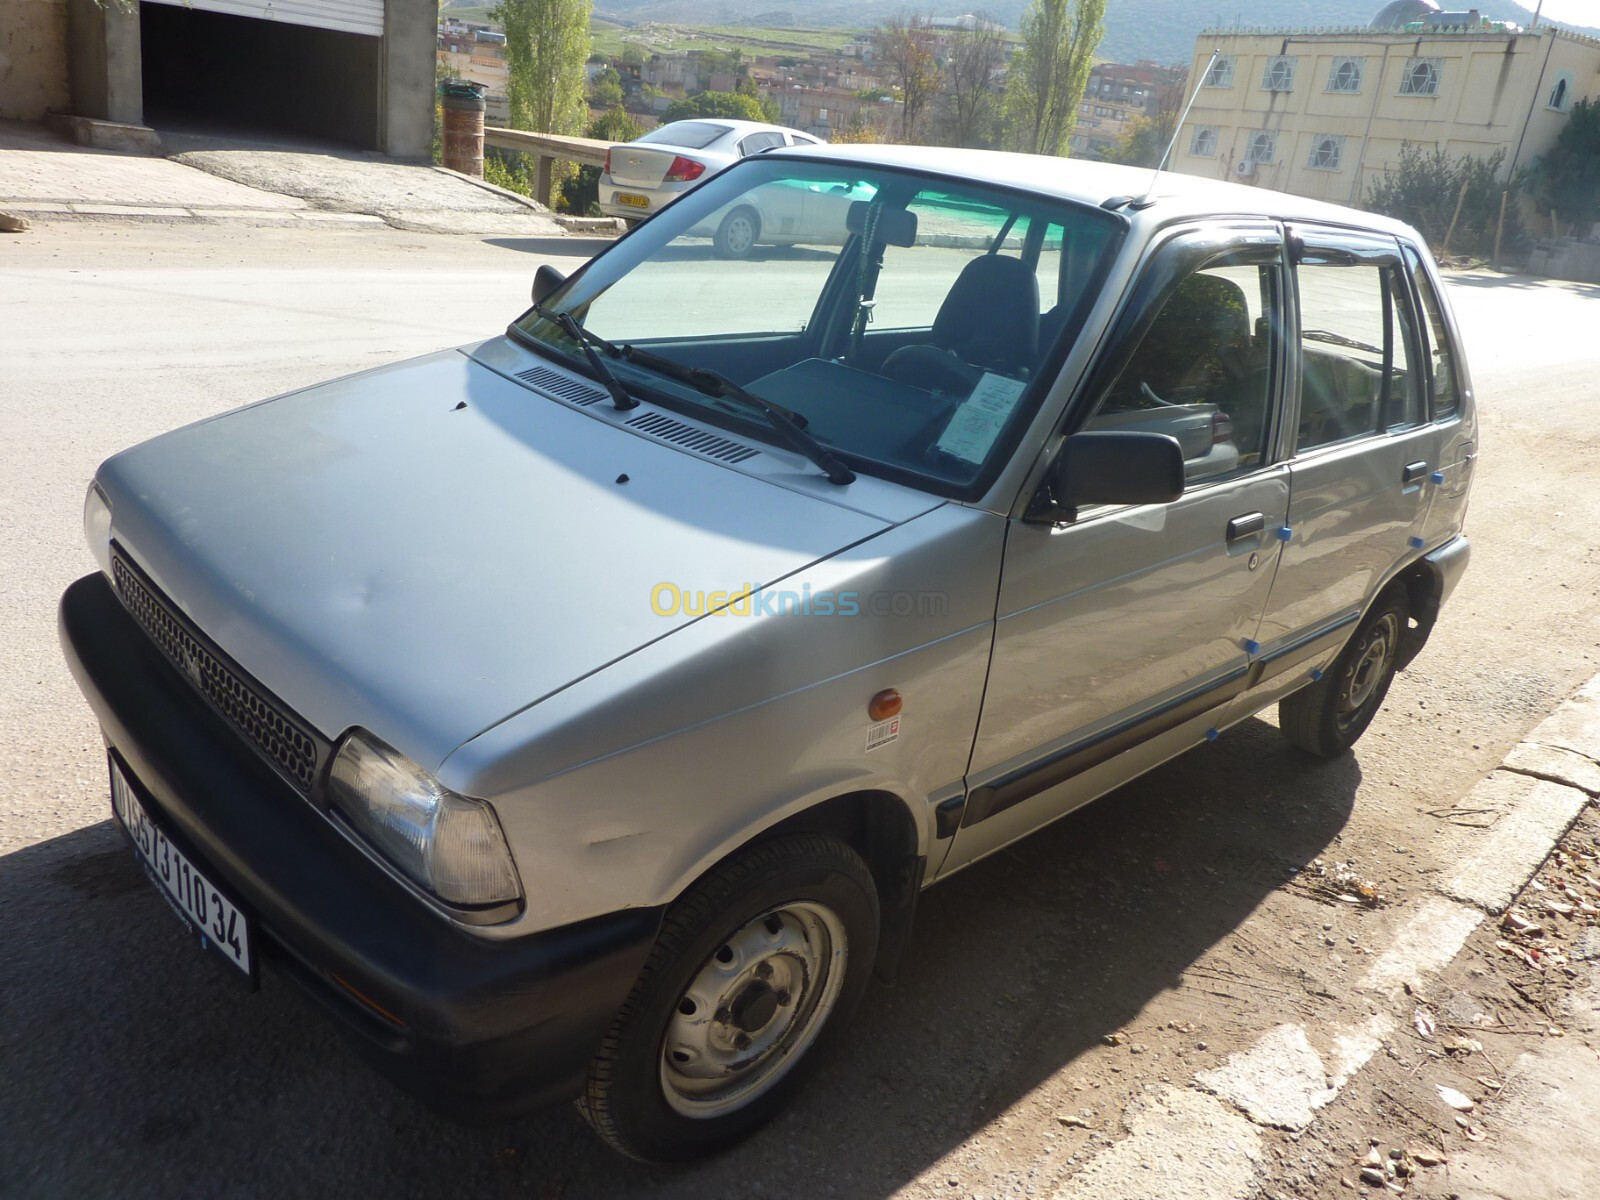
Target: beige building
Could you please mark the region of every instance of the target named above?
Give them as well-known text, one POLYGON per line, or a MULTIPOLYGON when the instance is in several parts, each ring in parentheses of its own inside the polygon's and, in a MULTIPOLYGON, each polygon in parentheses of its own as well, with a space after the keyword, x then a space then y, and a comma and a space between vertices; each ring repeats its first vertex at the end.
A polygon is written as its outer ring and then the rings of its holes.
POLYGON ((1206 31, 1199 36, 1191 79, 1204 79, 1178 139, 1171 165, 1190 174, 1231 178, 1313 198, 1360 205, 1375 178, 1397 165, 1403 143, 1443 147, 1451 156, 1487 156, 1503 149, 1502 174, 1526 166, 1551 146, 1575 100, 1600 95, 1600 41, 1549 27, 1519 32, 1478 23, 1476 28, 1419 27, 1339 31, 1206 31), (1221 55, 1207 70, 1214 49, 1221 55))

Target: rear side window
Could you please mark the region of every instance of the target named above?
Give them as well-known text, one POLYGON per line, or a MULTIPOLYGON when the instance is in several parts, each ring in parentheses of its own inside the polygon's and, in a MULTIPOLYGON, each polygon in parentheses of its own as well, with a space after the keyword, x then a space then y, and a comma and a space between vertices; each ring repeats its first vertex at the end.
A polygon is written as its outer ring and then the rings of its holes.
POLYGON ((1460 393, 1456 375, 1452 343, 1442 317, 1438 296, 1429 277, 1414 253, 1407 249, 1407 257, 1425 318, 1429 361, 1429 381, 1432 415, 1435 420, 1449 419, 1459 413, 1460 393))
POLYGON ((1301 398, 1297 450, 1303 451, 1418 423, 1425 419, 1420 372, 1412 358, 1414 341, 1407 291, 1397 265, 1334 261, 1299 264, 1297 274, 1301 323, 1301 398))

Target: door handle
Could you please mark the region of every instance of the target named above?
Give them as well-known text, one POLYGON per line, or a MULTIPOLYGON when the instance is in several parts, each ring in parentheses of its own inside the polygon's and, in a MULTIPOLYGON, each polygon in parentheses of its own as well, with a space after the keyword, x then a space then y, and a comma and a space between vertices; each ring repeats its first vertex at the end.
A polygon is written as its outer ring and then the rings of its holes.
POLYGON ((1406 465, 1403 469, 1402 481, 1403 485, 1408 485, 1416 482, 1422 478, 1428 473, 1429 467, 1426 462, 1418 461, 1406 465))
POLYGON ((1264 515, 1259 512, 1236 517, 1228 521, 1226 535, 1227 541, 1232 542, 1251 535, 1262 533, 1265 526, 1264 515))

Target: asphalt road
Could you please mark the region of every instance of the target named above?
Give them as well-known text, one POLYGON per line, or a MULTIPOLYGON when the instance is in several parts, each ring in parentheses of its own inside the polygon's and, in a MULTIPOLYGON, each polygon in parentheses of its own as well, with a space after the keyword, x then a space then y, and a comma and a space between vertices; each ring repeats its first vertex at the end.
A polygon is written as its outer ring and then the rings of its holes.
POLYGON ((1438 817, 1558 700, 1600 667, 1600 498, 1591 467, 1600 448, 1599 287, 1462 275, 1449 288, 1469 335, 1485 430, 1471 518, 1474 564, 1423 657, 1402 677, 1356 755, 1311 764, 1256 719, 927 894, 902 982, 870 992, 852 1036, 795 1109, 741 1150, 679 1172, 647 1169, 614 1158, 566 1107, 505 1127, 466 1130, 442 1121, 359 1066, 311 1004, 273 978, 253 997, 197 955, 111 825, 99 736, 58 655, 53 604, 69 580, 91 569, 79 523, 83 486, 102 457, 154 433, 278 391, 493 333, 521 308, 533 268, 583 244, 495 243, 401 234, 49 225, 0 249, 0 852, 0 1197, 289 1196, 879 1196, 1053 1194, 1143 1085, 1206 1066, 1280 1020, 1355 1019, 1363 1002, 1344 985, 1357 949, 1383 943, 1386 914, 1326 907, 1295 880, 1312 859, 1349 860, 1395 898, 1420 889, 1470 834, 1438 817), (1140 1028, 1139 1051, 1102 1044, 1108 1030, 1140 1028), (1091 1113, 1088 1132, 1059 1126, 1060 1110, 1091 1113))

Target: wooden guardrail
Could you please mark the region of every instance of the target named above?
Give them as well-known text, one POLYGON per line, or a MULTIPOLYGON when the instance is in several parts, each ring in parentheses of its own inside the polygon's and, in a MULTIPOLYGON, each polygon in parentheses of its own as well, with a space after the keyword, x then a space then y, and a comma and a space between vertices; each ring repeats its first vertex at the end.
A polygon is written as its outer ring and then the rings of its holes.
POLYGON ((613 143, 587 138, 491 127, 485 127, 484 140, 486 145, 533 155, 536 160, 534 198, 548 206, 551 200, 551 185, 552 165, 555 160, 571 161, 586 165, 602 166, 613 143))

